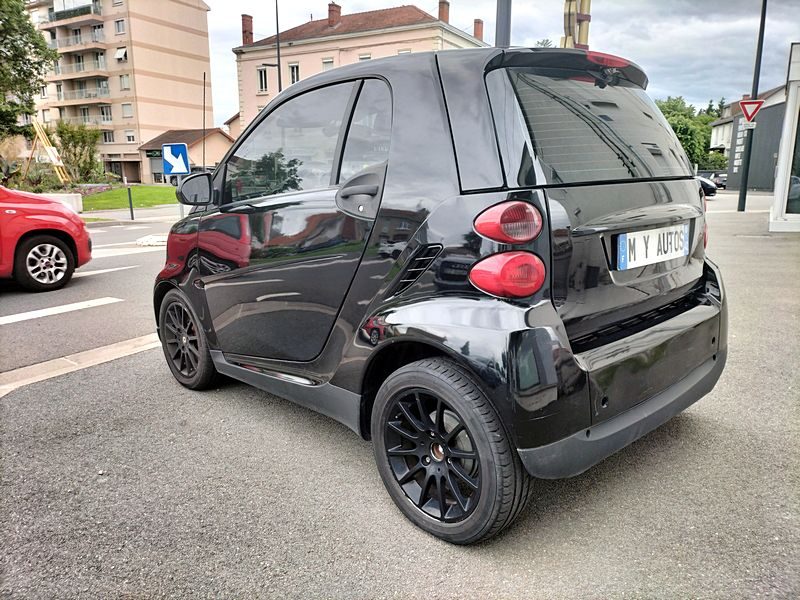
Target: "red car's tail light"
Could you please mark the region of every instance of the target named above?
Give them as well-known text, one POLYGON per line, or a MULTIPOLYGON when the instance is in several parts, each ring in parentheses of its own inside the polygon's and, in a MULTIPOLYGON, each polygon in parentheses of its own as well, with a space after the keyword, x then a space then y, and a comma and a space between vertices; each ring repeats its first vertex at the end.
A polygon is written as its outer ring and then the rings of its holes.
POLYGON ((586 54, 587 59, 591 62, 606 67, 611 67, 622 68, 630 66, 630 62, 623 58, 604 53, 592 51, 588 51, 586 54))
POLYGON ((532 253, 520 251, 512 251, 491 255, 474 264, 469 272, 469 280, 478 289, 492 295, 505 298, 521 298, 529 296, 541 289, 545 279, 545 267, 541 259, 532 253))
POLYGON ((474 222, 474 228, 477 233, 494 241, 510 244, 526 243, 535 239, 542 229, 542 217, 538 210, 532 205, 522 201, 509 201, 491 207, 479 215, 474 222))

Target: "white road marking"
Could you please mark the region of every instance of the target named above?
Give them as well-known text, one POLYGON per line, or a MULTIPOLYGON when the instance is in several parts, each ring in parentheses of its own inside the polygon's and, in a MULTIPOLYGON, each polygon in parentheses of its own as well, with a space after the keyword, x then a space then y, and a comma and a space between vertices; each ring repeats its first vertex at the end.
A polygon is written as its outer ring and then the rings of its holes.
POLYGON ((124 225, 111 225, 110 228, 122 228, 127 227, 124 225))
POLYGON ((90 367, 147 350, 159 347, 160 343, 156 333, 140 337, 78 353, 9 371, 0 374, 0 398, 20 387, 90 367))
POLYGON ((106 229, 94 228, 90 228, 89 230, 90 234, 103 233, 107 233, 107 231, 106 229))
POLYGON ((110 304, 124 301, 122 299, 111 297, 104 297, 102 298, 48 308, 9 315, 0 317, 0 325, 5 325, 33 319, 45 317, 110 304))
POLYGON ((135 243, 138 246, 166 246, 167 242, 167 234, 152 234, 137 239, 135 243))
MULTIPOLYGON (((726 209, 710 209, 706 211, 708 214, 723 213, 736 213, 740 211, 734 209, 730 210, 726 209)), ((754 213, 769 213, 770 211, 769 209, 763 210, 755 210, 747 209, 745 212, 749 214, 754 213)))
POLYGON ((93 249, 102 248, 112 247, 125 246, 132 246, 133 242, 128 241, 126 242, 120 242, 116 243, 104 244, 93 245, 93 249))
POLYGON ((164 247, 129 247, 127 248, 112 248, 100 249, 92 252, 92 258, 95 259, 119 256, 152 252, 164 252, 164 247))
POLYGON ((126 229, 127 231, 138 230, 150 229, 151 228, 147 226, 143 226, 135 225, 133 226, 127 226, 126 229))
POLYGON ((73 276, 73 278, 77 278, 107 273, 125 270, 139 267, 141 265, 133 265, 127 266, 114 268, 86 271, 76 272, 73 276))

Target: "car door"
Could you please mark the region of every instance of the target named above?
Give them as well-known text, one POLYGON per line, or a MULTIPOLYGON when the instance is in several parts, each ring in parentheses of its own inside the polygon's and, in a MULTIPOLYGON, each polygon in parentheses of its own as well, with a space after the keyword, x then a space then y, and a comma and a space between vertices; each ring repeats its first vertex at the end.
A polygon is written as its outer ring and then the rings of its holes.
POLYGON ((306 362, 318 356, 327 341, 348 289, 361 260, 377 212, 383 188, 390 135, 391 96, 387 85, 378 79, 332 85, 306 92, 276 107, 246 136, 226 161, 219 206, 207 211, 201 219, 198 237, 199 265, 210 317, 220 348, 225 354, 306 362))

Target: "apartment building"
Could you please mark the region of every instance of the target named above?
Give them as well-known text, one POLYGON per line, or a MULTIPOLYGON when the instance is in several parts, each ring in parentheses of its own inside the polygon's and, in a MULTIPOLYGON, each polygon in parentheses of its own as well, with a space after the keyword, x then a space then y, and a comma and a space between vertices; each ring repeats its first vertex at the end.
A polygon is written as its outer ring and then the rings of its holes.
MULTIPOLYGON (((415 6, 408 5, 359 13, 342 14, 342 6, 332 1, 327 6, 327 18, 313 20, 280 33, 281 75, 283 87, 320 72, 359 61, 391 56, 408 52, 429 51, 487 46, 483 41, 483 20, 474 18, 472 35, 449 24, 450 4, 447 0, 440 0, 437 18, 415 6)), ((235 116, 226 123, 234 136, 241 131, 278 92, 277 57, 276 35, 255 42, 253 35, 253 18, 242 14, 242 44, 232 50, 236 54, 240 109, 237 124, 235 116)))
POLYGON ((31 18, 59 55, 37 100, 37 115, 41 121, 52 124, 59 120, 95 127, 103 131, 99 151, 106 169, 135 182, 152 180, 149 161, 142 161, 138 146, 168 130, 201 128, 203 124, 204 73, 208 74, 205 85, 205 118, 207 125, 213 123, 210 82, 210 58, 207 15, 210 8, 201 0, 28 0, 26 4, 31 18))

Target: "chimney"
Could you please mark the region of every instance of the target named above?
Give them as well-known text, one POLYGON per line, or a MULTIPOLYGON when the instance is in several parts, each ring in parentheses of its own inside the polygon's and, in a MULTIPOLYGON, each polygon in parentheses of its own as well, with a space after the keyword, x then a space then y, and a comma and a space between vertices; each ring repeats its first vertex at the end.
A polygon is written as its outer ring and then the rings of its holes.
POLYGON ((743 94, 742 96, 742 100, 745 101, 750 99, 751 97, 751 95, 749 94, 743 94))
POLYGON ((477 40, 483 41, 483 30, 484 24, 482 19, 474 19, 474 31, 473 35, 477 40))
POLYGON ((438 19, 445 23, 449 23, 449 0, 439 0, 439 6, 438 19))
POLYGON ((253 43, 253 17, 246 14, 241 14, 242 24, 242 45, 249 45, 253 43))
POLYGON ((334 27, 340 23, 341 19, 341 6, 332 1, 328 5, 328 27, 334 27))

